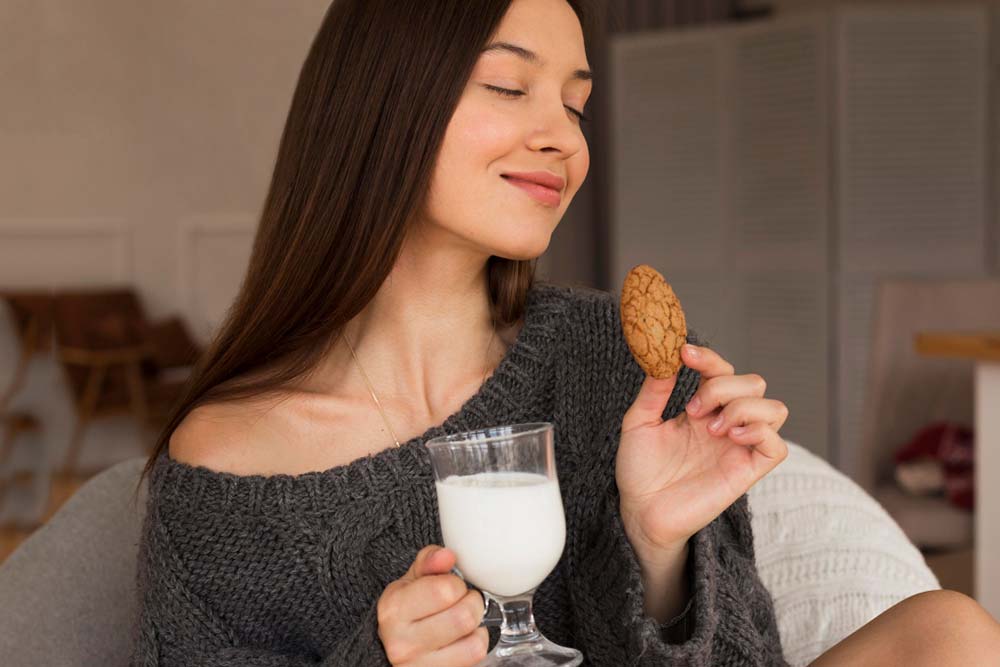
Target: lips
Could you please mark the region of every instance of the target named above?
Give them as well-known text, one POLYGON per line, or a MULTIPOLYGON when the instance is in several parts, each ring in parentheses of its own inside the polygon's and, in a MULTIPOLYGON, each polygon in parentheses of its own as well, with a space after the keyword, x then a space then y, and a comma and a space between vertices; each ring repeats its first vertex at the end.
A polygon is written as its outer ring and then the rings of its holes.
POLYGON ((560 205, 562 198, 562 192, 531 181, 523 180, 512 178, 505 178, 508 184, 520 190, 538 202, 548 207, 556 208, 560 205))
POLYGON ((565 186, 565 179, 547 172, 541 171, 536 172, 508 172, 501 175, 507 179, 530 182, 546 187, 561 193, 565 186))

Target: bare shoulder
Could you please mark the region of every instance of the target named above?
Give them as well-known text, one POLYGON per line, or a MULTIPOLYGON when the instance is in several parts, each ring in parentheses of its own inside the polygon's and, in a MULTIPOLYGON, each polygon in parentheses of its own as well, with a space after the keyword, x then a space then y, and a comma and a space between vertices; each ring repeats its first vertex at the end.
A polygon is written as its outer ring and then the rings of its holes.
POLYGON ((261 471, 261 455, 275 448, 269 446, 288 436, 274 421, 275 409, 281 401, 274 399, 246 399, 220 403, 203 404, 190 411, 177 426, 171 435, 168 446, 169 455, 174 460, 194 466, 201 466, 217 471, 238 474, 254 474, 261 471))

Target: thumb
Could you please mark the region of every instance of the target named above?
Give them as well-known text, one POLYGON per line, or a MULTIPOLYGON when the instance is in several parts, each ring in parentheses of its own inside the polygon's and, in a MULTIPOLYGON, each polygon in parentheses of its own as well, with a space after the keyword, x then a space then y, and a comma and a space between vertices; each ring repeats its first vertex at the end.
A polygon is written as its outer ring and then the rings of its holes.
POLYGON ((412 581, 427 575, 448 573, 455 564, 456 560, 455 554, 447 548, 433 544, 425 547, 417 554, 412 565, 404 577, 412 581))
POLYGON ((659 379, 647 374, 636 398, 626 412, 623 419, 622 428, 622 433, 644 425, 657 425, 662 423, 662 414, 676 384, 677 374, 667 378, 659 379))

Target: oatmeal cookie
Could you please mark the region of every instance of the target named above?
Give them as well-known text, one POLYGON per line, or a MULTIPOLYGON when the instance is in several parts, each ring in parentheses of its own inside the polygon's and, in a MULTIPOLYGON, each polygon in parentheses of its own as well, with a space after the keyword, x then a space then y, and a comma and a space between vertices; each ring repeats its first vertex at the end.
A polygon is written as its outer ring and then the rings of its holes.
POLYGON ((681 365, 681 347, 685 344, 687 336, 686 320, 679 301, 673 290, 658 271, 645 263, 632 268, 624 280, 620 301, 621 319, 624 336, 635 359, 647 374, 660 379, 676 375, 681 365))

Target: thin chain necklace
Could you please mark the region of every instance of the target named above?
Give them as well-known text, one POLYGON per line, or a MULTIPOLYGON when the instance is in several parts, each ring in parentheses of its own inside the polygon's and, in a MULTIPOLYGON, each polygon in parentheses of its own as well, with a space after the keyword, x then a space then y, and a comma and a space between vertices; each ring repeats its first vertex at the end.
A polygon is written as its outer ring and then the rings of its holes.
MULTIPOLYGON (((359 360, 345 330, 344 335, 345 340, 360 371, 375 403, 389 432, 392 436, 396 447, 402 446, 398 439, 390 424, 379 400, 376 395, 372 385, 359 360)), ((488 357, 496 332, 495 317, 492 321, 491 334, 486 350, 486 361, 484 373, 481 383, 485 383, 486 378, 489 370, 488 357)))

